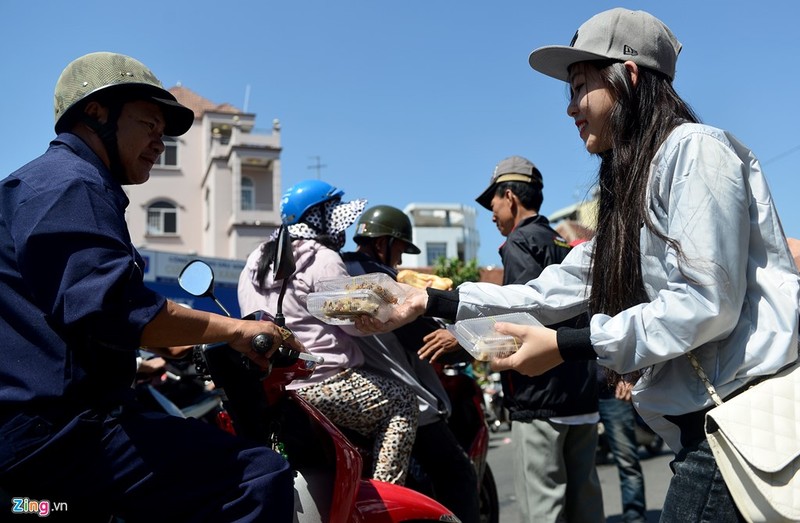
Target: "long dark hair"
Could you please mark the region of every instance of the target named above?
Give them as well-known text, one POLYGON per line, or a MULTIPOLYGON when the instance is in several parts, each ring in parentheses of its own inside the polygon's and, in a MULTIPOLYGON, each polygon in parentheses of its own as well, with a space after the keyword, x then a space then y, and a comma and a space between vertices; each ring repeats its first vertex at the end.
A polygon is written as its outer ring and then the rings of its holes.
POLYGON ((700 122, 693 110, 676 93, 669 78, 661 73, 640 67, 636 87, 632 84, 630 75, 622 62, 605 62, 590 63, 598 69, 601 79, 610 90, 616 102, 611 111, 606 131, 611 139, 612 148, 600 154, 598 221, 592 263, 592 285, 589 304, 592 313, 616 314, 629 307, 648 300, 644 287, 641 268, 640 235, 641 228, 645 227, 677 252, 679 260, 685 261, 679 243, 656 230, 648 216, 646 198, 651 162, 657 150, 675 127, 686 122, 700 122))

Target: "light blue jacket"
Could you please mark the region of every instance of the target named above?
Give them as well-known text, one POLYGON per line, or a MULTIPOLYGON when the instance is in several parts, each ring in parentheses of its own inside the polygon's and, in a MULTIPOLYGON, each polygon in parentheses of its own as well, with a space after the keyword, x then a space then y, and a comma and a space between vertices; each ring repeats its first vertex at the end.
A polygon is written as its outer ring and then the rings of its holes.
MULTIPOLYGON (((644 419, 676 452, 681 448, 678 429, 662 416, 695 412, 713 404, 685 354, 692 350, 723 398, 756 376, 768 375, 797 359, 798 317, 800 283, 770 192, 758 161, 748 149, 725 131, 699 124, 684 124, 673 130, 652 160, 647 213, 659 232, 678 241, 687 259, 679 264, 675 251, 643 226, 640 238, 641 258, 644 286, 651 300, 615 315, 595 314, 591 319, 591 341, 600 363, 618 373, 645 370, 633 392, 634 404, 644 419)), ((564 320, 586 310, 591 284, 589 264, 593 241, 575 247, 562 264, 548 266, 538 278, 523 285, 500 287, 489 284, 464 284, 459 287, 458 319, 498 314, 514 310, 527 310, 545 324, 564 320)))

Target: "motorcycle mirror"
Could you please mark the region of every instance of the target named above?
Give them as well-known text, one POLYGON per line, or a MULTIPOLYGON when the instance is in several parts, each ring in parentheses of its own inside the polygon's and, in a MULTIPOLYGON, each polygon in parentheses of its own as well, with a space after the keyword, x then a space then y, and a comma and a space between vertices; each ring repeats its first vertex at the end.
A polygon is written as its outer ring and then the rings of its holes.
POLYGON ((179 284, 183 290, 196 297, 204 297, 213 295, 213 287, 214 277, 212 268, 207 264, 200 260, 194 260, 187 264, 181 272, 178 278, 179 284))
POLYGON ((288 229, 285 224, 281 224, 278 235, 275 257, 273 261, 274 275, 274 280, 285 280, 294 273, 296 269, 296 265, 291 246, 291 239, 289 235, 288 229))
POLYGON ((178 277, 178 281, 181 288, 190 294, 197 297, 211 297, 215 302, 227 316, 231 316, 229 312, 216 297, 213 292, 214 279, 213 270, 208 264, 201 260, 193 260, 185 266, 178 277))

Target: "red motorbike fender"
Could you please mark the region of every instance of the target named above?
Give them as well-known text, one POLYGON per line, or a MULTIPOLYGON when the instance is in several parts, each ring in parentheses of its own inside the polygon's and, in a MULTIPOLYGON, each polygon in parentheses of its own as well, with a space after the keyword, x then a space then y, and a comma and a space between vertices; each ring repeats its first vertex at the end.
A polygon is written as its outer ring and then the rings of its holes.
POLYGON ((420 493, 402 486, 374 480, 362 480, 358 490, 353 521, 363 523, 392 523, 413 520, 423 520, 453 523, 461 522, 452 512, 436 501, 420 493))
POLYGON ((333 487, 330 522, 348 521, 354 502, 358 494, 357 486, 360 479, 362 468, 362 461, 359 453, 333 423, 328 420, 325 416, 294 391, 287 391, 288 395, 297 402, 310 418, 323 427, 332 441, 336 456, 335 471, 335 481, 333 487))

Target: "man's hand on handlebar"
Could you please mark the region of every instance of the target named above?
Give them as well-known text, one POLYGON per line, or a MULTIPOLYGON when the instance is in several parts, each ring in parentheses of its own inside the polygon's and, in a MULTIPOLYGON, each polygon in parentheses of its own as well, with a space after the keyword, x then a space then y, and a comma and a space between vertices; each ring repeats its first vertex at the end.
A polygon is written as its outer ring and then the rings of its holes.
POLYGON ((249 321, 243 320, 237 333, 237 337, 229 342, 232 348, 243 354, 263 368, 267 368, 269 364, 269 359, 281 345, 299 352, 307 352, 300 342, 287 330, 280 328, 272 322, 264 321, 249 321), (263 340, 265 336, 268 347, 264 352, 257 350, 253 343, 254 339, 263 340))

